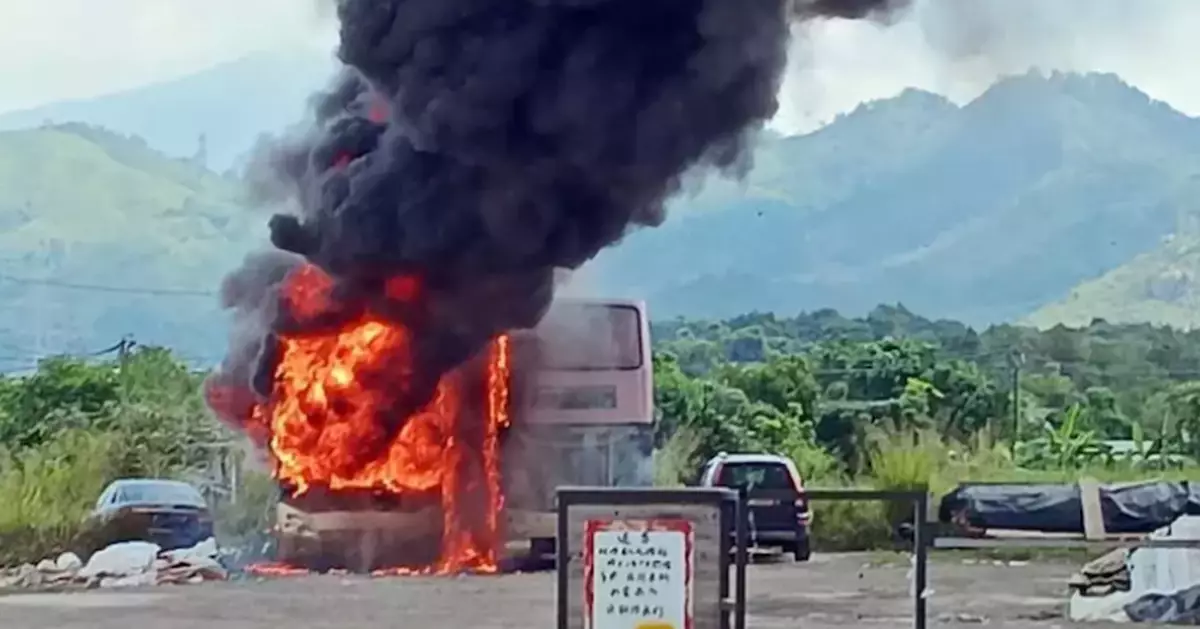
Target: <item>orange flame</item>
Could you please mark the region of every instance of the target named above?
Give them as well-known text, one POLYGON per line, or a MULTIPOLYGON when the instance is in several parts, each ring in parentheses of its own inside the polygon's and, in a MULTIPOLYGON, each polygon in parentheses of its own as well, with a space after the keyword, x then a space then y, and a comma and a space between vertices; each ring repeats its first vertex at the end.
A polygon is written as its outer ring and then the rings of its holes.
MULTIPOLYGON (((485 384, 477 405, 464 404, 468 380, 459 372, 451 372, 439 382, 432 399, 425 407, 403 419, 399 432, 385 430, 385 422, 413 370, 410 330, 369 310, 336 329, 317 334, 283 335, 270 400, 254 408, 246 428, 266 429, 278 479, 302 494, 315 486, 336 490, 369 490, 402 496, 420 494, 440 497, 443 513, 442 545, 439 560, 428 571, 443 573, 467 571, 492 572, 498 568, 499 513, 503 505, 500 482, 499 434, 508 425, 509 347, 508 337, 500 336, 488 349, 485 384), (475 514, 462 503, 464 496, 477 497, 482 491, 485 513, 475 514), (482 431, 472 430, 469 408, 483 409, 482 431)), ((318 315, 332 304, 333 280, 310 264, 289 275, 282 296, 291 312, 302 318, 318 315)), ((418 294, 419 282, 413 277, 388 280, 385 291, 393 298, 411 298, 418 294)))
POLYGON ((308 570, 285 565, 278 563, 258 563, 247 566, 246 571, 247 573, 265 577, 279 577, 302 576, 309 574, 308 570))
POLYGON ((502 336, 497 339, 488 363, 487 383, 488 391, 487 420, 483 454, 488 486, 488 494, 492 501, 488 513, 487 530, 497 533, 500 528, 499 517, 504 507, 500 461, 500 446, 499 437, 502 430, 510 426, 509 406, 510 360, 511 352, 508 336, 502 336))

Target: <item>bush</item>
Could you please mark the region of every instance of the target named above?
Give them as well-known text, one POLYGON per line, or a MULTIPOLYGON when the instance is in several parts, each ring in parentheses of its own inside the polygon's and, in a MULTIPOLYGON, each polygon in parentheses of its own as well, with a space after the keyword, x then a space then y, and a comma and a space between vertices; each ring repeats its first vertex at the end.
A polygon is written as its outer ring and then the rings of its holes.
POLYGON ((115 435, 77 430, 66 431, 35 448, 26 448, 0 462, 0 553, 0 565, 36 561, 69 550, 85 555, 95 549, 82 525, 104 486, 119 475, 119 462, 123 454, 120 440, 115 435))
POLYGON ((844 475, 840 461, 827 450, 807 439, 798 439, 791 443, 785 448, 784 455, 788 456, 795 464, 799 473, 806 484, 817 486, 832 484, 836 485, 844 482, 844 475))
MULTIPOLYGON (((940 469, 947 459, 947 449, 934 433, 926 431, 909 431, 905 432, 879 434, 872 439, 868 448, 867 459, 871 486, 877 490, 908 491, 938 491, 935 486, 940 469)), ((885 525, 892 531, 902 522, 911 521, 913 513, 911 504, 900 502, 881 503, 885 525)))
POLYGON ((231 501, 218 504, 214 511, 216 530, 217 535, 226 540, 248 540, 264 532, 272 525, 279 496, 278 484, 269 474, 254 472, 244 472, 235 499, 231 501))
POLYGON ((655 476, 655 486, 674 487, 686 485, 697 478, 704 461, 700 459, 702 439, 690 429, 682 428, 673 433, 654 454, 655 476))
POLYGON ((810 532, 813 550, 825 552, 842 552, 885 548, 891 546, 892 530, 889 526, 883 503, 875 501, 837 501, 815 502, 812 507, 812 524, 810 532))

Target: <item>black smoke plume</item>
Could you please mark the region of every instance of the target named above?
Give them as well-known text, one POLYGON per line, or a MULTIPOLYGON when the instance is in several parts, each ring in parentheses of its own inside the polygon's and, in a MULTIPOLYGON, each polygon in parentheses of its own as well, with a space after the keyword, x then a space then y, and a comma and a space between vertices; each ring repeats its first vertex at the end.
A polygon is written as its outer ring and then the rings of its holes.
MULTIPOLYGON (((878 0, 343 0, 337 4, 343 72, 331 89, 314 100, 315 127, 310 133, 275 145, 258 170, 263 192, 295 209, 270 219, 271 242, 288 256, 257 256, 225 281, 224 304, 236 313, 232 349, 213 381, 245 404, 270 392, 278 336, 336 324, 339 316, 369 307, 389 312, 415 331, 416 372, 396 417, 425 402, 438 378, 503 330, 535 326, 552 298, 554 269, 579 267, 635 227, 657 225, 685 170, 700 167, 727 169, 740 165, 751 136, 774 114, 792 20, 822 17, 864 17, 890 3, 878 0), (301 259, 320 267, 339 282, 339 304, 319 318, 296 317, 279 297, 279 285, 301 259), (381 287, 387 277, 416 276, 423 287, 420 300, 392 304, 381 287)), ((241 411, 213 403, 225 417, 238 421, 241 411)))
POLYGON ((884 17, 912 4, 912 0, 794 0, 793 5, 793 14, 799 20, 833 17, 848 19, 861 19, 873 16, 884 17))

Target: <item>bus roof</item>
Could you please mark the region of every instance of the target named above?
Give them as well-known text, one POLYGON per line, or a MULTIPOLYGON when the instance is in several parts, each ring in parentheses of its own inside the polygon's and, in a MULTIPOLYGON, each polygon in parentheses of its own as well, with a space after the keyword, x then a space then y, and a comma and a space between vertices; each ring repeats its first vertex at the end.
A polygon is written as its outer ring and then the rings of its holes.
POLYGON ((644 300, 617 298, 568 297, 556 297, 550 308, 560 304, 583 305, 603 305, 633 307, 640 311, 644 311, 646 307, 644 300))

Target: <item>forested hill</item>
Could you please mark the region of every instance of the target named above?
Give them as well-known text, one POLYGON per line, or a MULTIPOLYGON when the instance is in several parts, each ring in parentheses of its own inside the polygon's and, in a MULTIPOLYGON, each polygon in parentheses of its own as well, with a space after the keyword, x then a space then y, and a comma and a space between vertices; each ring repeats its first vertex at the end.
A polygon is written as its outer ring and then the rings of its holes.
POLYGON ((818 442, 845 454, 860 449, 872 427, 932 429, 946 438, 969 438, 980 433, 1010 440, 1019 429, 1020 440, 1040 449, 1025 455, 1056 458, 1060 463, 1105 454, 1100 440, 1130 440, 1156 451, 1200 455, 1200 333, 1146 325, 1117 325, 1098 320, 1078 330, 1058 326, 1044 331, 1005 324, 978 331, 955 321, 925 319, 900 306, 879 306, 862 318, 846 318, 831 309, 789 317, 753 313, 725 320, 675 320, 654 325, 656 378, 660 390, 672 392, 658 401, 665 418, 678 416, 715 441, 713 448, 749 447, 771 429, 773 416, 785 423, 810 421, 818 442))
POLYGON ((98 97, 52 103, 29 109, 0 114, 0 130, 26 129, 46 124, 80 123, 107 128, 122 134, 140 136, 152 147, 173 157, 190 157, 202 151, 206 167, 222 172, 242 162, 260 134, 277 132, 302 119, 309 96, 332 76, 334 65, 329 53, 292 53, 257 53, 182 77, 98 97))
POLYGON ((171 346, 183 355, 208 364, 219 358, 225 335, 224 317, 219 314, 215 292, 220 280, 265 233, 262 216, 243 211, 240 183, 218 176, 186 160, 170 159, 146 146, 141 140, 78 124, 0 133, 0 298, 5 305, 0 317, 0 373, 24 369, 46 354, 91 352, 111 346, 128 333, 141 342, 171 346))
POLYGON ((723 320, 679 319, 655 322, 651 332, 656 348, 673 354, 687 372, 702 373, 725 361, 740 363, 761 362, 773 356, 802 354, 825 344, 861 345, 888 340, 919 343, 931 348, 939 358, 966 361, 995 374, 1011 372, 1016 358, 1021 369, 1032 372, 1046 371, 1081 378, 1082 385, 1112 385, 1125 388, 1154 379, 1200 378, 1200 331, 1187 331, 1147 324, 1114 324, 1098 319, 1078 328, 1056 326, 1043 330, 1004 323, 979 330, 956 320, 928 319, 899 304, 875 306, 865 317, 848 317, 830 308, 786 318, 768 313, 750 313, 723 320))
POLYGON ((1013 320, 1068 295, 1077 284, 1096 278, 1156 246, 1193 214, 1200 187, 1200 123, 1156 102, 1112 75, 1030 74, 1004 80, 961 108, 935 95, 911 90, 893 99, 867 104, 811 135, 765 140, 743 188, 724 182, 676 203, 680 211, 662 227, 631 235, 623 245, 602 255, 595 273, 598 284, 646 296, 659 316, 730 316, 750 310, 791 313, 828 307, 863 313, 875 303, 900 301, 921 312, 979 323, 1013 320))
POLYGON ((1033 313, 1023 322, 1039 326, 1050 326, 1056 324, 1083 325, 1096 316, 1114 322, 1146 322, 1190 329, 1200 327, 1200 225, 1193 220, 1181 226, 1179 232, 1154 250, 1140 256, 1096 279, 1078 286, 1062 299, 1033 313))

